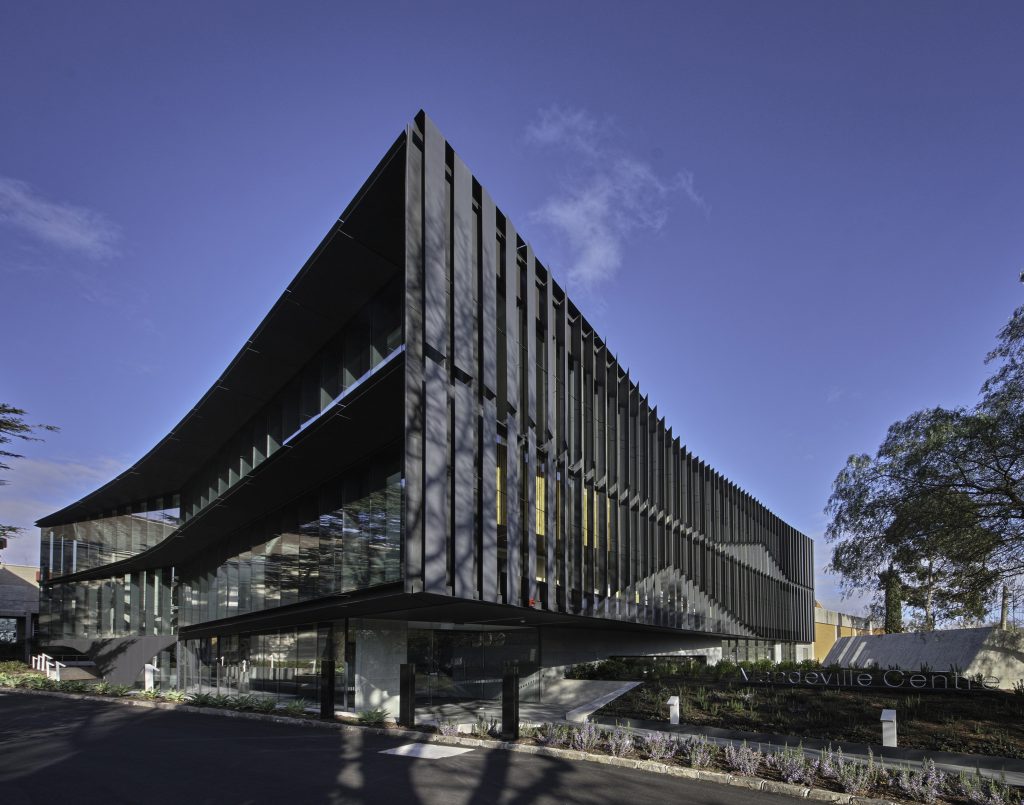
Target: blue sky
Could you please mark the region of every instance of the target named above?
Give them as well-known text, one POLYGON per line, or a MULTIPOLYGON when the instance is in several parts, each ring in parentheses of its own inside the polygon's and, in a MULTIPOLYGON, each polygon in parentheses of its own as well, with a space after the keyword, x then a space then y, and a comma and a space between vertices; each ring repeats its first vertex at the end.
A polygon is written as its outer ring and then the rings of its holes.
MULTIPOLYGON (((1017 3, 381 3, 50 3, 0 6, 0 293, 4 322, 0 361, 0 398, 63 430, 27 448, 0 492, 0 521, 25 525, 85 493, 140 457, 199 399, 261 319, 407 121, 424 107, 690 447, 800 530, 820 538, 830 484, 849 453, 875 450, 889 423, 921 407, 971 403, 985 374, 982 357, 1024 293, 1016 278, 1024 263, 1024 7, 1017 3)), ((34 533, 5 551, 5 561, 35 563, 34 533)), ((846 610, 829 578, 819 577, 819 597, 846 610)), ((818 539, 817 560, 824 565, 829 549, 818 539)))

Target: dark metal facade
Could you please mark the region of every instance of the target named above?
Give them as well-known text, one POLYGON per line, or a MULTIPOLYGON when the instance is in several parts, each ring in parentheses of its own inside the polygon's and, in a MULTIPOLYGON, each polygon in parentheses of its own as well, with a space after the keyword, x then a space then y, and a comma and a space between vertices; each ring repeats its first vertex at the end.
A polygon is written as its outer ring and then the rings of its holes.
POLYGON ((425 592, 692 631, 800 642, 812 641, 813 542, 687 451, 578 310, 427 117, 421 114, 407 130, 405 309, 406 381, 404 582, 407 593, 425 592))
POLYGON ((51 636, 93 638, 176 633, 189 637, 298 626, 353 616, 482 623, 497 619, 562 625, 566 614, 742 639, 808 642, 812 641, 813 543, 687 451, 541 262, 423 113, 405 131, 222 377, 172 433, 125 474, 43 521, 44 615, 51 636), (356 490, 351 479, 382 456, 395 457, 394 484, 402 522, 394 527, 390 501, 375 520, 360 503, 374 490, 356 490), (139 541, 121 525, 153 509, 158 499, 180 502, 181 521, 139 541), (356 557, 378 553, 388 547, 387 574, 360 574, 356 557), (147 579, 163 585, 147 597, 147 579))

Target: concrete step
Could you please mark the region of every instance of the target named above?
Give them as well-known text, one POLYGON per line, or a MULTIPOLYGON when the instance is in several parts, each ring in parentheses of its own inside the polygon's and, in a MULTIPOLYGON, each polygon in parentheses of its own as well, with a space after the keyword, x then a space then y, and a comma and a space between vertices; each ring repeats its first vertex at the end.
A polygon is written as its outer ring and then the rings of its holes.
POLYGON ((70 666, 65 668, 60 669, 60 677, 61 681, 75 681, 100 682, 101 680, 97 673, 95 666, 91 667, 77 666, 70 666))

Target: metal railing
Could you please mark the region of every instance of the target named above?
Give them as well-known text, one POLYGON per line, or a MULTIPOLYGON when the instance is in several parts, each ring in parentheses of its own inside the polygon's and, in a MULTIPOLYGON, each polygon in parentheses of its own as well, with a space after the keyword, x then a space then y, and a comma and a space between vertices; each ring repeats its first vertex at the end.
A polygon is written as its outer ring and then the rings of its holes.
POLYGON ((49 655, 43 653, 32 656, 32 666, 34 669, 45 673, 48 678, 61 681, 61 669, 66 668, 66 664, 55 659, 49 655))

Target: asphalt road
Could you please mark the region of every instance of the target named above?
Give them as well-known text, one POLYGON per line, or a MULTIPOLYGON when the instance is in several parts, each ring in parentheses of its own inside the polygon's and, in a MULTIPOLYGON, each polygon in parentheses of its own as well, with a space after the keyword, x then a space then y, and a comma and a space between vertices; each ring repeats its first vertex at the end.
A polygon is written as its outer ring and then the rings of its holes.
POLYGON ((0 800, 6 805, 69 803, 76 805, 130 803, 189 805, 249 803, 392 803, 434 805, 474 805, 542 803, 689 803, 735 805, 796 802, 802 800, 726 786, 595 764, 481 748, 438 760, 379 754, 409 741, 353 731, 327 730, 192 713, 128 707, 111 703, 5 693, 0 695, 0 800))

